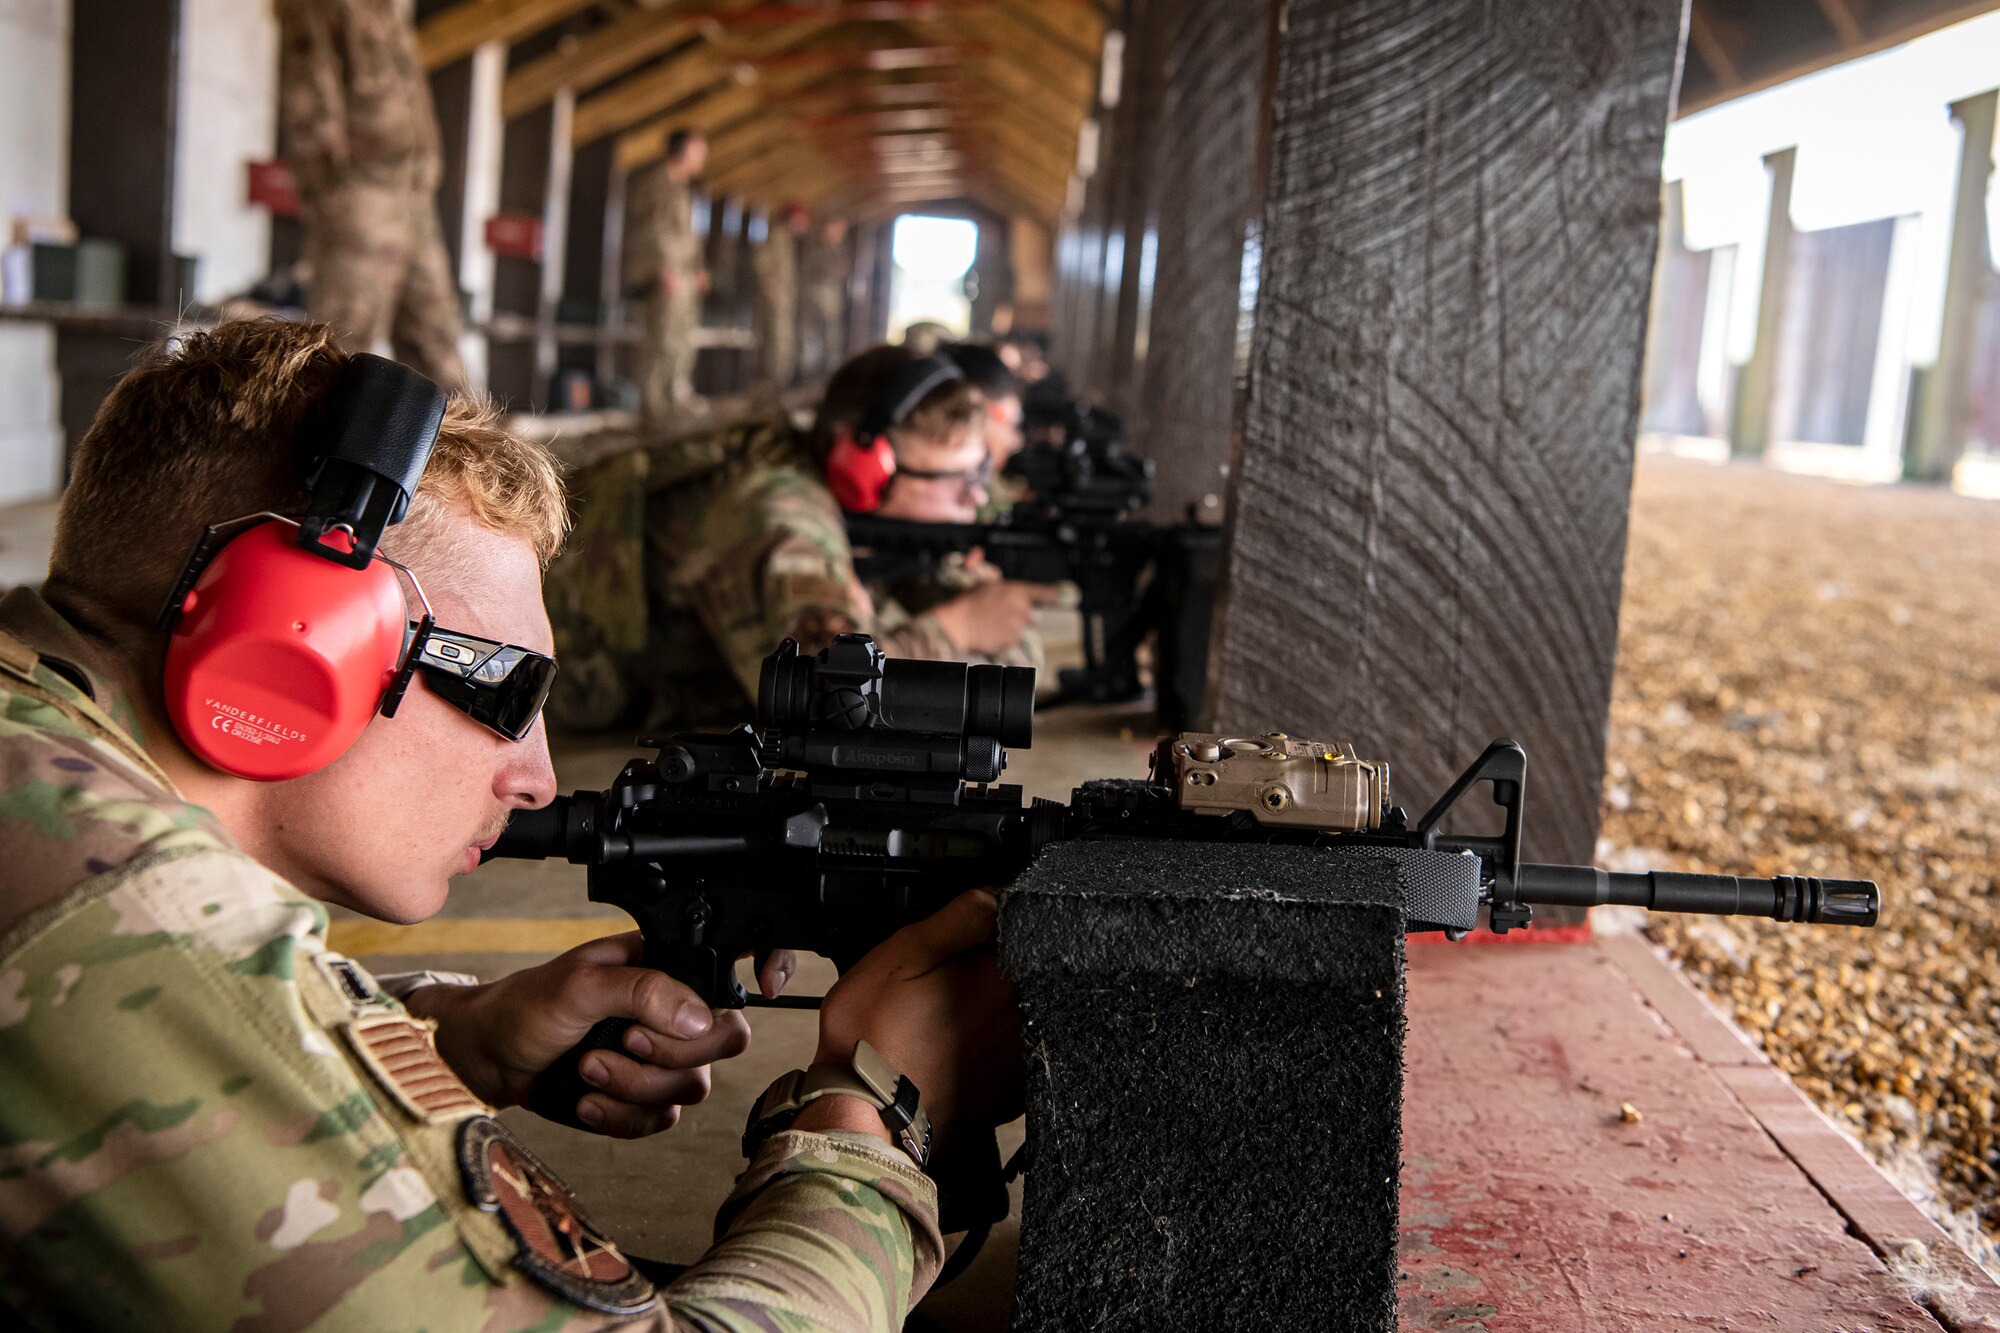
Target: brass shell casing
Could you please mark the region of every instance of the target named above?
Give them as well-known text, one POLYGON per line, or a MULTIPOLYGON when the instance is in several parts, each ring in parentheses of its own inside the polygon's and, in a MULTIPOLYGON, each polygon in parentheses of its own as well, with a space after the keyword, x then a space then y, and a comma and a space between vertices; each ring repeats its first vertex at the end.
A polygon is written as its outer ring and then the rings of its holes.
POLYGON ((1174 766, 1174 783, 1181 808, 1194 813, 1224 815, 1245 810, 1263 825, 1354 832, 1379 828, 1387 804, 1389 765, 1360 759, 1350 745, 1298 740, 1277 732, 1250 738, 1208 733, 1181 733, 1165 749, 1174 766))

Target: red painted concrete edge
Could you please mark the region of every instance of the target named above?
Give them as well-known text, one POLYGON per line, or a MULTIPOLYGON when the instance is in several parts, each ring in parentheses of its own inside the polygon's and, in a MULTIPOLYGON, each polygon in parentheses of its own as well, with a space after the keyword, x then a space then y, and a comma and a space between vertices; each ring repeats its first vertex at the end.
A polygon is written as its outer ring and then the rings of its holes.
POLYGON ((1656 953, 1652 945, 1639 935, 1602 936, 1599 942, 1605 954, 1624 971, 1647 1001, 1704 1062, 1712 1066, 1768 1066, 1770 1061, 1763 1051, 1656 953), (1663 969, 1672 984, 1647 980, 1663 969))
POLYGON ((1952 1333, 2000 1329, 2000 1285, 1906 1197, 1766 1059, 1729 1058, 1749 1045, 1747 1039, 1708 1005, 1690 984, 1642 938, 1627 936, 1600 940, 1605 955, 1629 978, 1637 991, 1712 1069, 1756 1121, 1850 1225, 1850 1230, 1876 1253, 1918 1301, 1952 1333))

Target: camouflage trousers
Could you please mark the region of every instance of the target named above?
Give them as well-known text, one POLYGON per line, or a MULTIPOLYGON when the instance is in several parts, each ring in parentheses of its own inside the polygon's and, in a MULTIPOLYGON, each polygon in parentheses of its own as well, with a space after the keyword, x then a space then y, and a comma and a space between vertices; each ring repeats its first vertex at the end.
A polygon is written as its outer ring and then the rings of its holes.
POLYGON ((802 295, 799 305, 799 371, 805 379, 815 379, 830 374, 843 358, 845 338, 843 293, 838 289, 808 288, 802 295))
POLYGON ((773 299, 759 295, 756 305, 756 330, 758 349, 758 372, 760 380, 780 390, 789 389, 798 379, 798 331, 794 301, 783 296, 773 299))
POLYGON ((313 319, 330 325, 347 351, 369 351, 386 339, 395 357, 453 391, 466 387, 466 372, 457 346, 462 329, 459 295, 439 228, 432 194, 397 187, 357 183, 342 186, 308 198, 304 208, 306 254, 311 266, 308 310, 313 319))
POLYGON ((695 336, 700 320, 700 295, 692 292, 670 296, 661 289, 654 290, 645 300, 645 326, 638 352, 637 374, 643 419, 651 426, 670 422, 693 396, 692 381, 696 355, 695 336))

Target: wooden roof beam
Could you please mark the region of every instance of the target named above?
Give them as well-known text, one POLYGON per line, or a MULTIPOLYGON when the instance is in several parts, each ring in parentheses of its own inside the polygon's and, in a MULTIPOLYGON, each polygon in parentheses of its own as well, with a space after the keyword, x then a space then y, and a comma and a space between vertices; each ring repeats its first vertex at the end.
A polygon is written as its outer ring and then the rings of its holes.
POLYGON ((1847 0, 1817 0, 1818 6, 1843 47, 1857 47, 1865 42, 1866 34, 1861 22, 1847 0))
POLYGON ((508 74, 502 92, 503 114, 510 119, 528 113, 552 99, 564 87, 586 92, 702 33, 701 20, 693 11, 703 8, 702 0, 669 0, 657 8, 636 10, 558 50, 522 65, 508 74))
POLYGON ((998 0, 994 7, 1009 14, 1016 22, 1039 31, 1051 43, 1064 47, 1093 66, 1100 60, 1107 23, 1104 14, 1088 5, 1062 0, 998 0))
POLYGON ((757 4, 721 20, 724 27, 735 28, 794 21, 814 16, 830 16, 841 22, 935 22, 951 10, 984 0, 889 0, 819 0, 818 3, 805 2, 757 4))
POLYGON ((792 48, 832 26, 832 20, 818 19, 774 28, 752 41, 721 46, 709 44, 674 59, 659 70, 643 74, 579 102, 573 126, 573 141, 578 147, 668 110, 724 79, 734 77, 739 66, 758 67, 766 56, 792 48))
POLYGON ((471 53, 489 41, 515 41, 539 31, 588 7, 596 0, 465 0, 421 23, 417 31, 420 54, 426 70, 435 70, 471 53))
POLYGON ((1726 93, 1743 83, 1742 75, 1722 35, 1717 29, 1704 8, 1696 7, 1691 12, 1688 41, 1714 75, 1720 89, 1726 93))

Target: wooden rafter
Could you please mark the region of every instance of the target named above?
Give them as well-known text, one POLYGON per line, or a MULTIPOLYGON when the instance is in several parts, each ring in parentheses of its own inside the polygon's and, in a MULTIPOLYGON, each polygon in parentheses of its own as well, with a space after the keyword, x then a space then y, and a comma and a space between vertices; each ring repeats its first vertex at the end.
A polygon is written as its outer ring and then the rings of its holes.
POLYGON ((588 7, 596 0, 463 0, 419 25, 418 32, 419 47, 425 68, 434 70, 468 55, 489 41, 516 41, 548 27, 588 7))
POLYGON ((508 74, 502 93, 503 112, 509 119, 523 115, 550 100, 564 87, 585 93, 698 35, 702 27, 695 11, 704 7, 701 0, 670 0, 657 8, 633 10, 568 47, 529 62, 508 74))
POLYGON ((1818 5, 1841 44, 1846 47, 1860 46, 1866 39, 1866 34, 1862 24, 1848 0, 1817 0, 1818 5))
POLYGON ((1739 86, 1743 82, 1742 75, 1723 38, 1710 19, 1706 10, 1696 7, 1690 17, 1689 42, 1712 72, 1720 88, 1726 92, 1739 86))
POLYGON ((1025 72, 1040 86, 1040 96, 1057 95, 1069 101, 1087 104, 1094 98, 1097 79, 1097 62, 1093 59, 1083 59, 1066 46, 1048 42, 1010 10, 997 4, 961 15, 958 21, 960 28, 994 53, 1003 56, 1025 72))
MULTIPOLYGON (((511 117, 527 114, 567 87, 581 95, 571 126, 578 146, 616 134, 616 163, 628 169, 657 156, 671 130, 685 126, 710 136, 710 188, 773 203, 793 196, 856 202, 871 197, 954 196, 1049 223, 1059 214, 1074 170, 1078 131, 1094 104, 1108 11, 1104 0, 461 0, 420 27, 426 63, 435 68, 491 40, 519 41, 598 4, 609 21, 512 70, 502 92, 503 110, 511 117)), ((1863 0, 1815 0, 1845 40, 1863 0)), ((1728 62, 1730 32, 1705 23, 1694 44, 1712 64, 1705 40, 1728 62)))
POLYGON ((703 96, 677 111, 673 117, 660 119, 620 137, 615 150, 615 162, 620 169, 628 170, 658 157, 664 150, 668 137, 674 128, 685 128, 708 135, 764 106, 764 95, 757 82, 739 83, 731 81, 714 87, 703 96))
POLYGON ((762 64, 833 26, 830 19, 813 19, 765 29, 749 40, 718 45, 711 41, 670 61, 658 70, 644 73, 579 102, 573 124, 573 141, 579 146, 662 113, 721 81, 734 77, 740 66, 753 74, 762 64))
POLYGON ((1017 22, 1037 32, 1046 44, 1060 47, 1089 66, 1095 67, 1101 51, 1107 26, 1104 15, 1088 5, 1046 0, 997 0, 992 8, 1003 12, 1017 22))

